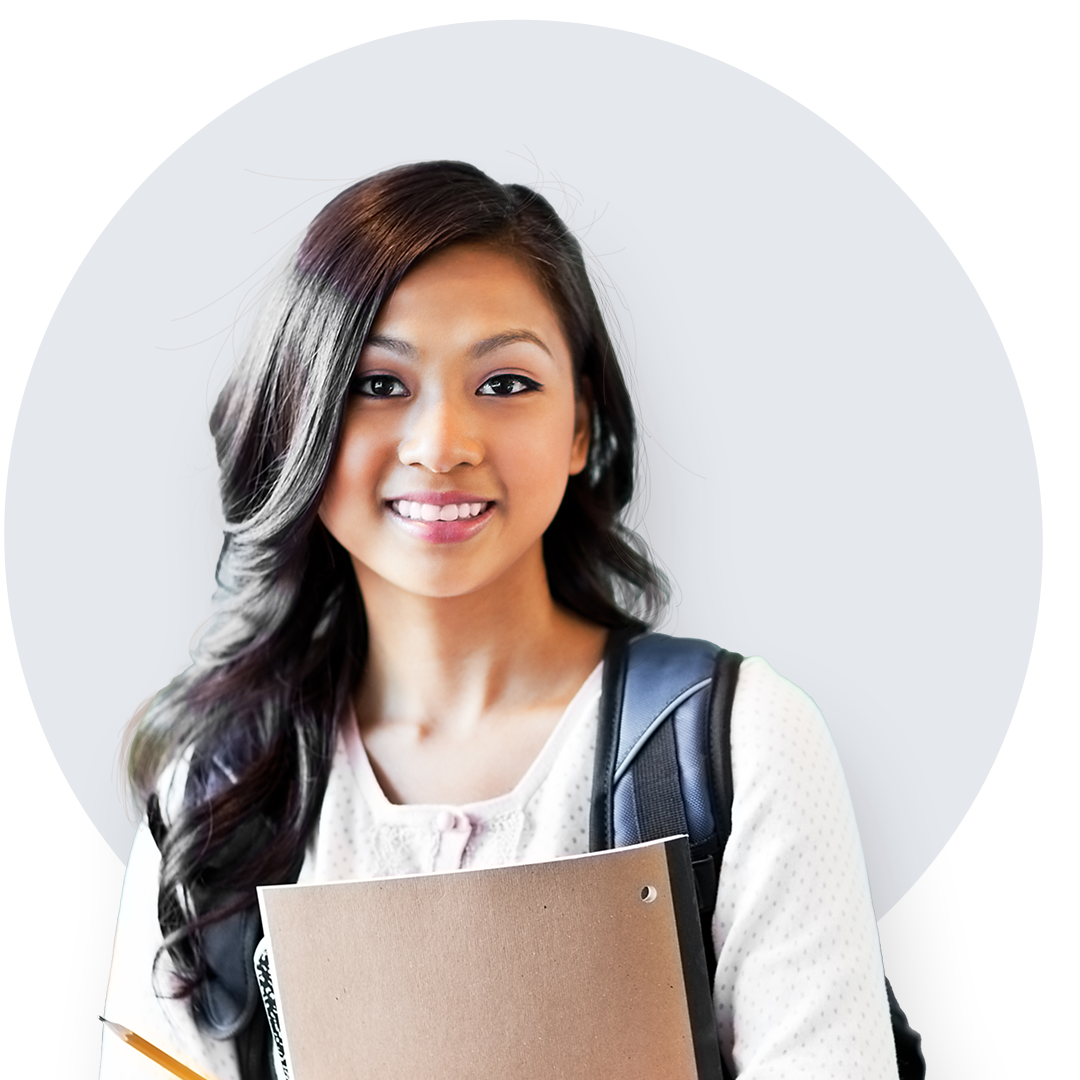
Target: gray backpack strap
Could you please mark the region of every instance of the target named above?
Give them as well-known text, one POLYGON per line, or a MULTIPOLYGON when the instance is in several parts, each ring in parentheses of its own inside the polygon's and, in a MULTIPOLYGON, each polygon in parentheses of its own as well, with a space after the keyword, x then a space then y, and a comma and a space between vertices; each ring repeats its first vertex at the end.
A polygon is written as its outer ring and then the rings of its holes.
POLYGON ((260 914, 258 907, 247 907, 222 920, 207 925, 202 931, 202 945, 209 976, 196 990, 192 999, 192 1006, 197 1025, 202 1032, 216 1039, 233 1039, 252 1022, 261 1003, 252 959, 262 934, 260 914))
POLYGON ((689 835, 710 978, 715 970, 711 931, 720 864, 731 826, 730 715, 741 657, 705 641, 648 634, 633 637, 613 634, 606 654, 595 765, 590 838, 592 851, 627 845, 682 833, 689 835))

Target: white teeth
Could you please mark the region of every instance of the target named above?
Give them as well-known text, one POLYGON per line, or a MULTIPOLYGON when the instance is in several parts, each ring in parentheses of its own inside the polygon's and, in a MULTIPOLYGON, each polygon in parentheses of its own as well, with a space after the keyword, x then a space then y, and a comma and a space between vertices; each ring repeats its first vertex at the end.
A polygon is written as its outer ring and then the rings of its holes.
POLYGON ((466 519, 478 516, 484 509, 487 504, 482 502, 440 505, 423 503, 406 500, 396 500, 391 505, 399 516, 413 520, 434 521, 450 521, 466 519))

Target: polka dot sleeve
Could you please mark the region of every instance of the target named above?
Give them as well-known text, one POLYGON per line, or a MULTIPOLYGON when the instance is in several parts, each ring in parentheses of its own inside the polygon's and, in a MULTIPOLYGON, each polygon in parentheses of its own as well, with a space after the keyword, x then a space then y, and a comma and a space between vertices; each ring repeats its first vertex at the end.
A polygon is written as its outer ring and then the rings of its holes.
POLYGON ((741 666, 732 715, 731 746, 734 793, 731 834, 725 853, 713 930, 719 958, 714 995, 723 1054, 741 1080, 897 1080, 897 1069, 874 915, 855 819, 835 748, 819 711, 806 694, 776 674, 762 658, 748 658, 741 666))

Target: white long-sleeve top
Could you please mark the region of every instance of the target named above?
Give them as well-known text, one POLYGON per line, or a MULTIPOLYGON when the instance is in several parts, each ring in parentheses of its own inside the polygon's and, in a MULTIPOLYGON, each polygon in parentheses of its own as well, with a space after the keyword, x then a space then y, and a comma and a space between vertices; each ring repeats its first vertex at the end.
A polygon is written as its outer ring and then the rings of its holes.
MULTIPOLYGON (((714 996, 722 1054, 740 1080, 897 1080, 897 1069, 873 910, 857 828, 838 758, 820 712, 805 694, 775 673, 762 658, 747 658, 741 666, 731 717, 732 829, 724 857, 713 929, 718 960, 714 996)), ((590 804, 601 681, 599 666, 580 688, 536 760, 512 791, 497 798, 459 806, 389 803, 376 780, 353 717, 343 723, 318 825, 301 872, 300 882, 321 882, 494 866, 585 853, 588 849, 590 804)), ((207 1038, 198 1032, 185 1004, 156 997, 151 982, 151 964, 162 939, 156 919, 159 856, 144 822, 136 837, 124 884, 105 1014, 218 1080, 239 1080, 232 1044, 207 1038)), ((157 1080, 157 1067, 105 1032, 100 1080, 157 1080)))

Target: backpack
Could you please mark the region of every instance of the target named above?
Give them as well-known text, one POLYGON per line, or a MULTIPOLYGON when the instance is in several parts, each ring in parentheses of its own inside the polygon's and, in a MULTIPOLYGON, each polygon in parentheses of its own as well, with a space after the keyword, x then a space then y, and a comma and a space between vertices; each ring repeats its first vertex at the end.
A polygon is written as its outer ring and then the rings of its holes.
MULTIPOLYGON (((612 632, 605 655, 590 821, 590 850, 601 850, 682 834, 688 835, 710 988, 717 965, 711 929, 724 850, 730 831, 733 793, 730 756, 730 719, 741 656, 702 640, 612 632)), ((243 1080, 266 1080, 273 1077, 271 1037, 251 959, 262 932, 257 904, 203 929, 203 944, 211 977, 196 990, 192 1005, 197 1026, 212 1038, 235 1038, 243 1080)), ((919 1034, 911 1028, 886 979, 886 988, 901 1080, 926 1080, 919 1034)), ((731 1080, 715 1039, 715 1020, 710 1009, 691 1021, 712 1031, 711 1072, 731 1080)), ((155 804, 149 808, 151 830, 160 848, 163 824, 155 804)))
MULTIPOLYGON (((627 633, 611 635, 605 659, 590 821, 590 850, 604 850, 681 834, 688 835, 710 987, 717 967, 711 929, 724 850, 730 833, 733 792, 730 752, 730 721, 741 656, 702 640, 677 638, 652 633, 636 636, 627 633)), ((926 1080, 920 1035, 911 1028, 886 977, 885 984, 901 1080, 926 1080)), ((730 1080, 730 1073, 721 1059, 720 1074, 730 1080)))

